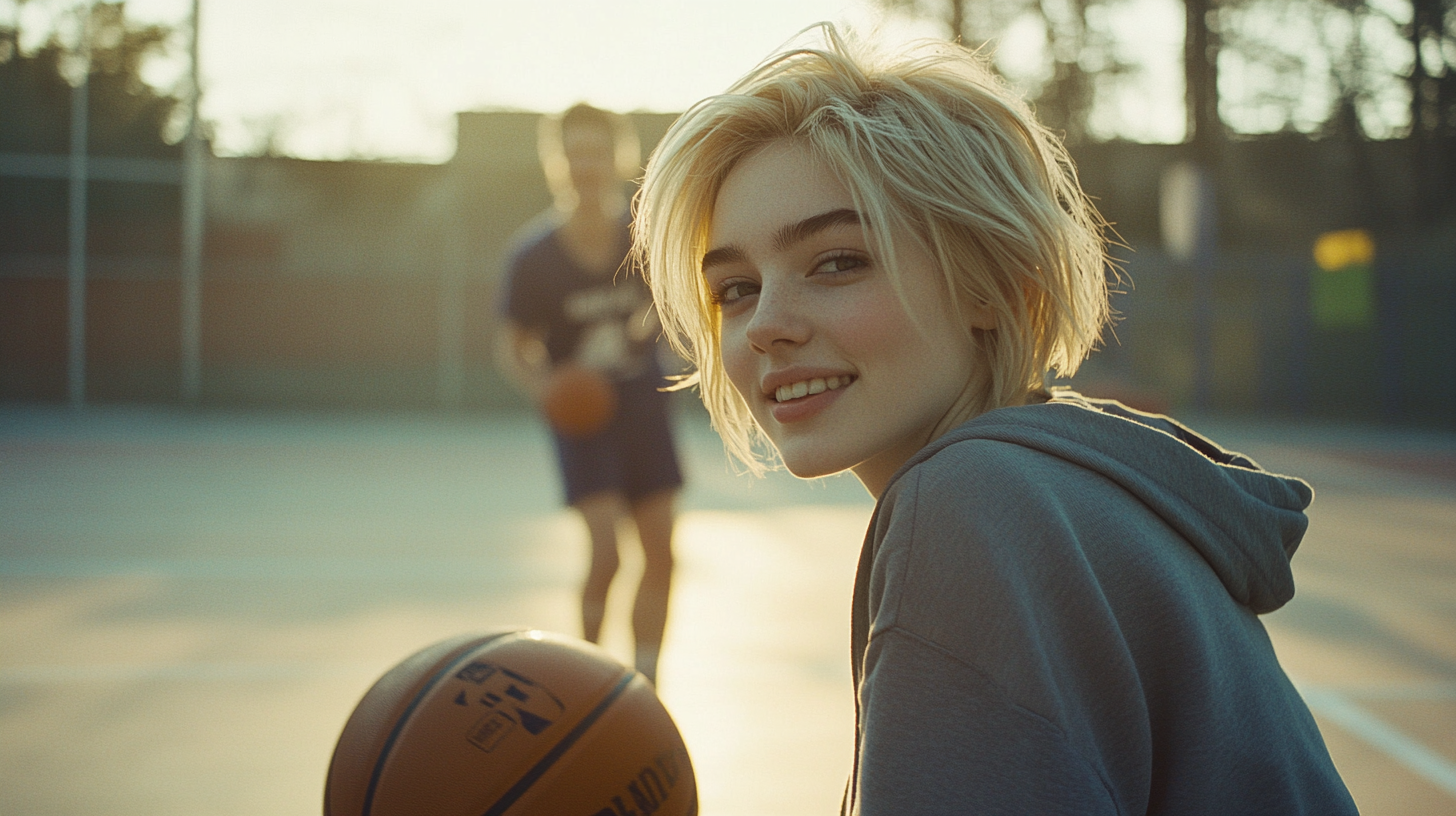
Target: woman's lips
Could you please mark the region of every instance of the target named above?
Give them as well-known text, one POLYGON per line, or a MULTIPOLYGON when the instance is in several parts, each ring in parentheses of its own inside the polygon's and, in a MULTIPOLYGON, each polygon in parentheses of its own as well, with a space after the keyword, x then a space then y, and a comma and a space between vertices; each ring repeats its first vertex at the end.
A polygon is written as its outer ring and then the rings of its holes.
POLYGON ((815 378, 780 387, 776 391, 775 398, 770 398, 771 413, 776 421, 782 424, 801 421, 817 415, 834 403, 854 381, 853 376, 844 375, 828 378, 815 378), (784 400, 776 399, 785 396, 789 398, 784 400), (795 392, 803 395, 794 396, 795 392))

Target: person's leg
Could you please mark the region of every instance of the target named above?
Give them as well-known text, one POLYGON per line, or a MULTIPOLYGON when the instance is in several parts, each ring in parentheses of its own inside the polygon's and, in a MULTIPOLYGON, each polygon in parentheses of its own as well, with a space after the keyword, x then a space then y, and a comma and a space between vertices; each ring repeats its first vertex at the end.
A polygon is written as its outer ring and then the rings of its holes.
POLYGON ((616 524, 623 511, 623 501, 619 494, 612 492, 599 492, 579 499, 573 506, 583 519, 589 534, 591 553, 590 567, 581 591, 581 614, 583 638, 594 643, 598 642, 605 613, 608 591, 619 566, 616 524))
POLYGON ((632 620, 635 643, 635 667, 655 684, 657 664, 665 629, 674 562, 672 548, 676 489, 658 491, 632 502, 631 510, 644 553, 644 569, 635 600, 632 620))

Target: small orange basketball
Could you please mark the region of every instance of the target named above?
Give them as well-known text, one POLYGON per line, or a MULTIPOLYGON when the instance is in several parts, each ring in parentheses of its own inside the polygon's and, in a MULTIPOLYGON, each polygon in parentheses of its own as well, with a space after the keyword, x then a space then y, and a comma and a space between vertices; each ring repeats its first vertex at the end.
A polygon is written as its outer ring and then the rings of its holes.
POLYGON ((562 434, 573 437, 585 437, 595 435, 608 425, 614 417, 617 406, 616 393, 610 381, 601 373, 579 366, 569 365, 558 368, 552 375, 545 392, 543 408, 549 422, 562 434))
POLYGON ((680 734, 649 682, 593 644, 532 629, 453 638, 423 649, 387 672, 361 699, 342 731, 327 774, 323 811, 325 816, 612 816, 634 813, 658 816, 696 816, 696 779, 680 734))

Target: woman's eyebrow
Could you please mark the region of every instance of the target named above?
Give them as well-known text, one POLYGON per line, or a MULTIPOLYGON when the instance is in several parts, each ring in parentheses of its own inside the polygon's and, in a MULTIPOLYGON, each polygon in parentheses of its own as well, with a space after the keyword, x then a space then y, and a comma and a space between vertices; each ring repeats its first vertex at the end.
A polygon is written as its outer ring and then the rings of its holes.
POLYGON ((817 233, 832 227, 844 225, 858 225, 862 223, 860 215, 856 210, 841 208, 816 215, 786 226, 777 231, 774 237, 773 246, 776 251, 782 251, 801 241, 806 239, 817 233))
MULTIPOLYGON (((773 248, 777 251, 783 251, 793 245, 829 228, 849 224, 858 225, 862 224, 861 216, 855 209, 841 208, 814 215, 781 228, 773 236, 773 248)), ((704 255, 701 266, 704 271, 710 267, 744 261, 747 257, 745 252, 736 245, 728 245, 710 250, 704 255)))
POLYGON ((740 262, 746 259, 745 253, 734 244, 709 250, 704 256, 701 265, 703 271, 715 266, 724 265, 740 262))

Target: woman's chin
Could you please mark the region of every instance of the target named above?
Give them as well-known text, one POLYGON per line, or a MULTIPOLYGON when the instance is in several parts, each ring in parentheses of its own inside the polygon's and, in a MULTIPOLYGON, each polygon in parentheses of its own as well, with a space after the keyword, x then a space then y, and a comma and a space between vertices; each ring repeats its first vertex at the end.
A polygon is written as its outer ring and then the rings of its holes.
POLYGON ((794 476, 803 479, 811 479, 837 475, 848 470, 852 465, 826 461, 823 457, 800 456, 783 456, 781 450, 780 455, 786 469, 794 476))

